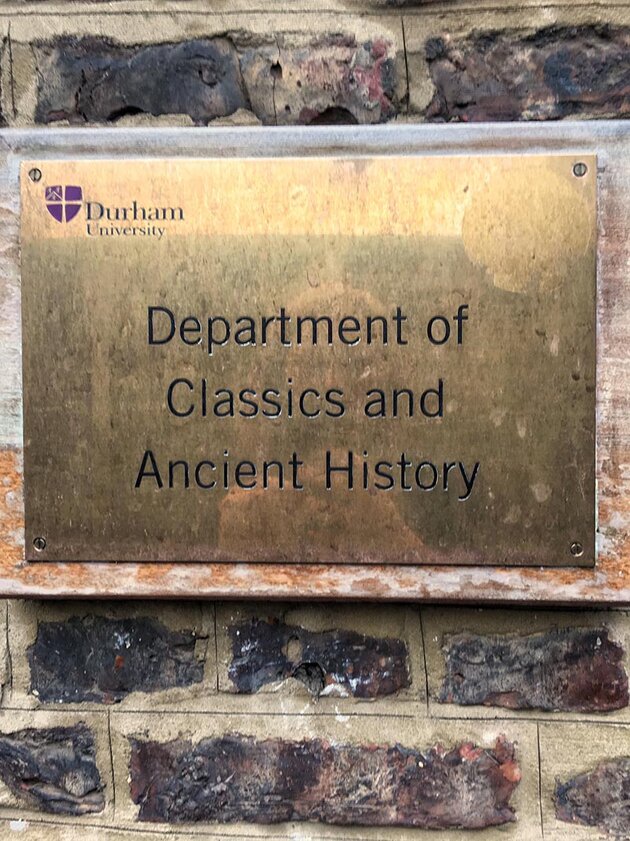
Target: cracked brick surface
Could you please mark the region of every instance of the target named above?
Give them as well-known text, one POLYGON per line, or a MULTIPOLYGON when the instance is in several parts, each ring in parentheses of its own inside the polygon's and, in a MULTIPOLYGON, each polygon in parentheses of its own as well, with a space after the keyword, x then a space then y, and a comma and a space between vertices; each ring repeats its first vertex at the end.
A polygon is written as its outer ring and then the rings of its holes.
POLYGON ((394 694, 410 685, 407 644, 402 640, 374 637, 343 629, 316 632, 281 622, 254 618, 230 626, 228 630, 232 646, 232 657, 229 667, 229 676, 237 692, 252 693, 269 683, 291 677, 301 680, 314 695, 336 693, 362 698, 374 698, 394 694))
POLYGON ((446 673, 439 696, 441 703, 500 706, 515 709, 529 709, 598 712, 620 709, 628 705, 628 679, 622 662, 623 650, 619 644, 611 640, 607 628, 555 630, 542 633, 519 636, 485 636, 467 633, 446 636, 443 647, 446 673))
POLYGON ((170 629, 155 619, 141 616, 117 619, 89 615, 60 621, 39 623, 35 642, 28 650, 32 690, 42 702, 90 702, 116 703, 134 691, 148 692, 200 683, 203 679, 204 661, 196 657, 195 648, 198 636, 191 631, 170 629))
POLYGON ((617 28, 605 25, 587 25, 572 27, 547 27, 532 33, 509 30, 478 32, 459 38, 447 34, 430 38, 426 44, 426 58, 435 93, 425 115, 429 120, 458 121, 548 120, 571 117, 618 118, 630 115, 630 28, 617 28))
POLYGON ((499 740, 493 749, 484 749, 467 742, 448 749, 438 746, 422 751, 402 746, 336 744, 314 738, 296 742, 283 739, 258 740, 235 733, 208 739, 193 744, 185 738, 165 743, 131 738, 130 781, 132 800, 139 805, 139 820, 178 823, 209 821, 227 823, 240 821, 267 824, 291 821, 313 821, 341 825, 423 827, 428 828, 480 828, 500 825, 516 820, 509 800, 521 777, 512 743, 499 740))
POLYGON ((263 43, 251 46, 252 38, 242 38, 242 46, 230 37, 197 38, 187 41, 129 47, 101 37, 65 37, 32 46, 39 73, 35 122, 49 124, 63 119, 75 124, 90 122, 114 123, 122 117, 133 115, 187 115, 200 126, 243 109, 250 111, 264 124, 376 123, 395 117, 399 107, 395 97, 396 59, 391 42, 379 37, 359 44, 353 35, 333 34, 304 42, 303 46, 285 45, 279 37, 275 44, 263 43))
POLYGON ((94 738, 86 725, 78 724, 70 727, 56 727, 40 729, 31 728, 0 736, 0 778, 22 805, 41 811, 55 814, 76 816, 101 812, 104 808, 105 802, 100 774, 96 764, 94 738))
POLYGON ((614 837, 627 839, 630 835, 630 757, 622 757, 601 763, 592 770, 576 776, 565 782, 558 782, 555 791, 555 802, 556 816, 560 821, 587 826, 596 827, 614 837))

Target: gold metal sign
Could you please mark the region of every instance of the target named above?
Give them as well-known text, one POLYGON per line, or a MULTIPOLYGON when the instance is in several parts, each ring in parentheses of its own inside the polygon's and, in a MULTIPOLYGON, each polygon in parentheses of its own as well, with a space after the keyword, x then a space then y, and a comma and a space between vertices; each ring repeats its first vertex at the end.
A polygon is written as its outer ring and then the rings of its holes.
POLYGON ((595 549, 595 334, 596 162, 593 156, 507 156, 77 161, 33 161, 21 165, 26 557, 32 560, 263 561, 340 563, 593 565, 595 549))

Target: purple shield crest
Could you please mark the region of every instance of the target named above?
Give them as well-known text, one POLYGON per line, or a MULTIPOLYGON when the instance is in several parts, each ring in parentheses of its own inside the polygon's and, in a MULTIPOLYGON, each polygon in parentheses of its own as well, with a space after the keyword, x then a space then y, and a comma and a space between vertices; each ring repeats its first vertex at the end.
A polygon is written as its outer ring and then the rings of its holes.
POLYGON ((45 199, 47 208, 52 217, 59 222, 69 222, 78 214, 81 208, 82 198, 82 188, 78 186, 61 186, 58 185, 45 188, 45 199))

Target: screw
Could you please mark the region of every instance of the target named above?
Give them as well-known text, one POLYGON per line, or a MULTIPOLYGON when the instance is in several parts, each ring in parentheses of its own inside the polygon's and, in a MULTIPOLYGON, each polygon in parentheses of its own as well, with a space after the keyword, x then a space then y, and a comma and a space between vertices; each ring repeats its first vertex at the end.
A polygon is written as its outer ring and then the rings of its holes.
POLYGON ((586 175, 588 168, 586 164, 582 162, 576 162, 573 167, 573 174, 577 177, 582 177, 586 175))
POLYGON ((583 545, 580 542, 576 541, 570 544, 570 550, 571 554, 575 557, 578 557, 582 555, 584 551, 583 545))
POLYGON ((43 551, 46 547, 46 538, 39 536, 33 539, 33 544, 35 550, 39 552, 43 551))
POLYGON ((41 170, 37 168, 34 168, 29 171, 29 176, 33 182, 38 182, 42 179, 42 174, 41 170))

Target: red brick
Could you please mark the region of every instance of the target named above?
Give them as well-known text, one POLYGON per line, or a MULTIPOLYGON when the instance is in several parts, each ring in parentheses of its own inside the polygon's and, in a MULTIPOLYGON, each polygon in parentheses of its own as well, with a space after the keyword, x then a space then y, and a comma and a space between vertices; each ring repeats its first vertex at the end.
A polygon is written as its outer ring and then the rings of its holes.
POLYGON ((500 825, 516 820, 509 800, 521 777, 512 744, 499 740, 493 749, 484 749, 466 742, 449 749, 436 746, 423 751, 401 746, 336 744, 317 739, 294 741, 279 739, 257 740, 234 733, 222 737, 205 739, 196 744, 182 739, 164 743, 131 739, 130 782, 133 801, 139 805, 139 820, 178 823, 207 821, 227 823, 240 821, 267 824, 291 821, 318 821, 326 824, 436 828, 480 828, 500 825))
POLYGON ((532 34, 513 30, 476 33, 462 38, 447 36, 431 38, 425 45, 430 74, 436 90, 425 116, 430 120, 463 121, 541 120, 571 117, 620 118, 630 115, 630 29, 591 25, 576 27, 548 27, 532 34))
POLYGON ((523 636, 485 636, 466 633, 445 637, 443 648, 446 664, 446 674, 439 698, 442 703, 497 706, 513 709, 533 709, 590 712, 600 712, 623 708, 628 705, 628 679, 622 662, 623 651, 620 645, 610 639, 608 629, 602 628, 555 630, 523 636))

